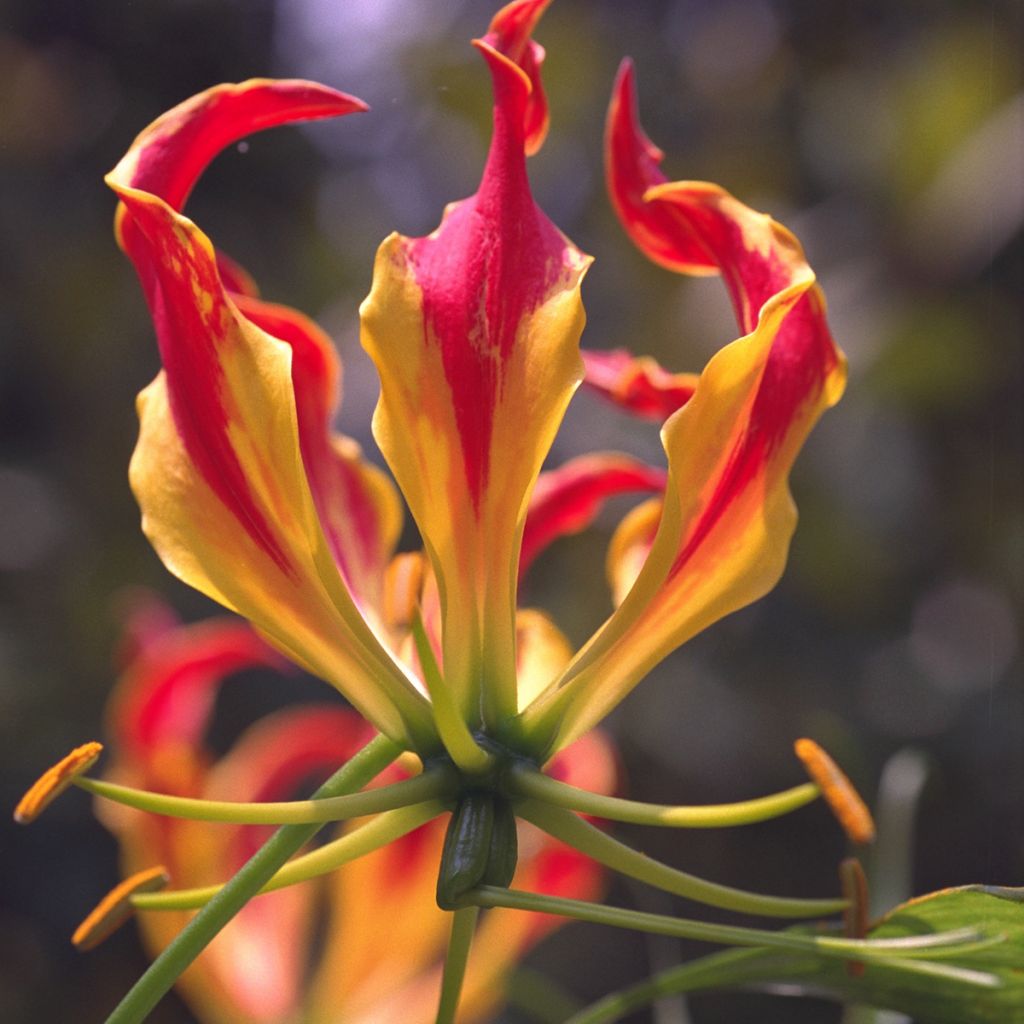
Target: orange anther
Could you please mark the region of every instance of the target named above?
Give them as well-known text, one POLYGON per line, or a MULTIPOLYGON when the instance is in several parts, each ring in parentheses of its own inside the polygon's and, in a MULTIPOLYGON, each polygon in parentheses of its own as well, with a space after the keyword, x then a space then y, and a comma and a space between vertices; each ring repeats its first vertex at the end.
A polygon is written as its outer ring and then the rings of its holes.
POLYGON ((848 778, 828 754, 813 740, 803 738, 796 741, 794 749, 812 780, 819 786, 825 799, 850 840, 859 844, 871 843, 875 836, 875 824, 865 803, 848 778))
POLYGON ((72 942, 79 950, 86 951, 94 948, 124 923, 132 915, 131 897, 138 893, 158 891, 166 886, 169 880, 169 874, 164 866, 156 866, 137 873, 124 880, 107 894, 81 923, 72 935, 72 942))
POLYGON ((14 813, 15 821, 22 824, 29 824, 80 775, 87 771, 95 763, 103 749, 102 744, 95 742, 89 742, 76 748, 56 764, 51 767, 32 785, 19 802, 14 813))

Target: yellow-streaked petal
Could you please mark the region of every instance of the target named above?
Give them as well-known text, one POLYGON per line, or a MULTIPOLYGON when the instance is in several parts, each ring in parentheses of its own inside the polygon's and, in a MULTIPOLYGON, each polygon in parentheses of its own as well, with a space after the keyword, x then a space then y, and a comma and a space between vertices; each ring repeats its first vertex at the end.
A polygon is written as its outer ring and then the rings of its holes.
POLYGON ((474 196, 449 208, 439 229, 424 239, 390 236, 378 251, 371 293, 362 307, 362 341, 381 374, 382 394, 374 419, 374 432, 416 520, 438 577, 444 620, 443 674, 467 720, 474 726, 516 714, 514 634, 516 568, 527 500, 565 408, 582 375, 577 343, 584 321, 578 286, 589 261, 543 216, 530 195, 524 159, 524 111, 530 81, 519 66, 483 42, 478 44, 493 74, 496 100, 494 137, 481 186, 474 196))
POLYGON ((338 687, 380 729, 402 744, 432 750, 436 742, 427 704, 385 649, 338 570, 354 578, 367 562, 382 574, 396 530, 395 499, 388 497, 377 473, 358 464, 352 451, 332 451, 326 421, 333 407, 333 356, 323 335, 296 313, 255 300, 251 283, 217 258, 207 237, 177 209, 209 160, 232 139, 271 124, 362 109, 360 102, 311 83, 258 81, 218 87, 187 101, 146 129, 107 179, 121 201, 117 221, 119 241, 135 264, 154 319, 165 370, 140 398, 141 438, 132 461, 131 476, 147 535, 169 568, 187 582, 246 617, 288 656, 338 687), (382 519, 359 558, 349 558, 358 549, 338 526, 352 510, 332 508, 340 494, 360 491, 360 513, 382 519), (220 266, 243 292, 229 294, 221 279, 220 266))
MULTIPOLYGON (((720 268, 732 293, 741 328, 753 322, 750 333, 720 351, 707 365, 689 402, 666 422, 661 434, 670 470, 661 519, 647 558, 622 603, 555 684, 524 715, 524 734, 550 752, 593 726, 616 705, 657 662, 690 637, 718 619, 767 593, 782 573, 797 514, 786 482, 793 460, 819 414, 841 396, 846 366, 827 329, 822 295, 796 238, 765 215, 750 210, 718 187, 701 183, 665 185, 649 194, 649 204, 670 209, 675 219, 683 218, 720 268)), ((635 541, 639 519, 632 524, 630 537, 635 541)))

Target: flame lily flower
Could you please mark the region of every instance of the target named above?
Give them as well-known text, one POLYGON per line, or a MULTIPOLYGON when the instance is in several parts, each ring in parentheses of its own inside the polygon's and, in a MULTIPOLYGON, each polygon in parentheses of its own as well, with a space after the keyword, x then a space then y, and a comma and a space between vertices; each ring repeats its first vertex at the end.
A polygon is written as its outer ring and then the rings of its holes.
MULTIPOLYGON (((445 829, 437 818, 332 875, 265 895, 249 903, 180 980, 181 991, 203 1022, 282 1024, 289 1021, 431 1021, 436 1007, 448 922, 434 902, 435 875, 445 829), (405 927, 393 933, 372 923, 399 914, 405 927), (318 919, 324 932, 313 941, 318 919)), ((135 608, 127 633, 127 663, 108 710, 113 759, 107 775, 111 780, 179 796, 218 799, 227 795, 265 801, 287 797, 305 778, 326 772, 351 756, 372 735, 372 728, 353 710, 333 704, 307 705, 276 712, 248 728, 224 757, 216 758, 204 743, 217 694, 233 673, 258 666, 288 672, 288 665, 242 622, 218 619, 183 627, 162 607, 148 603, 135 608)), ((103 803, 101 815, 119 839, 127 875, 161 863, 179 885, 204 886, 230 875, 261 841, 262 826, 210 826, 202 822, 154 817, 135 809, 103 803)), ((509 969, 558 922, 549 917, 498 910, 482 921, 464 986, 460 1021, 481 1020, 498 1007, 509 969)), ((554 895, 590 899, 601 888, 601 869, 591 860, 526 826, 520 841, 519 885, 554 895)), ((557 757, 552 769, 565 781, 607 794, 615 786, 615 759, 608 741, 595 732, 557 757)), ((187 910, 140 914, 142 934, 155 956, 187 922, 187 910)), ((408 774, 392 765, 376 782, 384 785, 408 774)))
MULTIPOLYGON (((784 918, 835 913, 847 902, 762 896, 705 881, 644 857, 588 822, 582 814, 679 828, 743 824, 789 812, 822 793, 868 838, 870 819, 813 750, 821 778, 783 793, 723 807, 672 808, 638 804, 556 779, 559 764, 661 659, 697 632, 769 591, 782 573, 796 516, 787 483, 790 467, 819 414, 841 396, 846 364, 826 325, 824 300, 795 237, 713 184, 666 181, 658 152, 639 127, 632 71, 627 63, 614 88, 606 139, 607 177, 613 204, 631 240, 656 263, 676 273, 721 274, 733 301, 740 337, 717 353, 700 374, 673 373, 623 352, 581 354, 581 282, 591 260, 554 226, 532 199, 525 160, 541 148, 549 122, 541 75, 544 51, 531 35, 550 0, 515 0, 498 12, 477 47, 491 75, 494 97, 492 142, 478 191, 448 207, 437 230, 422 239, 393 234, 378 249, 370 294, 361 307, 362 341, 381 378, 373 432, 398 488, 334 427, 341 371, 331 340, 300 312, 263 300, 250 276, 216 247, 181 209, 200 174, 222 148, 263 127, 363 111, 362 101, 312 82, 257 80, 209 89, 166 113, 142 132, 106 180, 117 195, 116 238, 136 267, 155 327, 164 369, 139 397, 140 434, 129 472, 147 537, 172 573, 248 620, 276 652, 335 686, 378 734, 306 802, 268 800, 266 787, 243 779, 251 804, 184 795, 218 793, 221 769, 199 764, 190 779, 155 776, 137 780, 163 794, 76 778, 96 756, 83 748, 53 771, 20 812, 26 818, 69 781, 133 806, 179 817, 283 826, 224 886, 125 895, 135 908, 202 909, 127 997, 110 1022, 135 1023, 249 897, 360 858, 371 877, 384 847, 446 811, 452 812, 438 857, 437 904, 453 912, 437 1020, 453 1021, 480 907, 533 909, 646 928, 648 917, 557 896, 509 890, 516 863, 517 817, 630 877, 717 907, 784 918), (612 539, 608 566, 616 608, 576 654, 546 614, 518 607, 518 581, 548 543, 588 525, 607 497, 624 491, 652 495, 625 518, 612 539), (593 453, 541 472, 567 404, 581 381, 636 414, 660 421, 667 465, 654 468, 617 453, 593 453), (378 816, 326 846, 288 861, 323 823, 372 813, 378 816), (404 751, 423 768, 419 776, 362 790, 404 751), (396 553, 404 497, 425 550, 396 553)), ((295 772, 274 759, 346 758, 358 729, 340 725, 319 752, 291 741, 238 758, 277 777, 295 772)), ((820 951, 819 940, 673 920, 671 933, 744 944, 767 942, 820 951)), ((209 697, 200 695, 167 728, 194 751, 209 697)), ((118 735, 154 773, 168 744, 137 742, 141 722, 118 735)), ((282 927, 306 928, 307 896, 281 910, 282 927)), ((187 868, 173 847, 177 826, 162 826, 167 860, 187 868)), ((236 855, 210 848, 221 867, 236 855)), ((295 1003, 282 980, 280 1003, 295 1003)))
POLYGON ((518 0, 497 13, 487 36, 475 42, 491 73, 495 99, 492 145, 478 192, 450 207, 436 232, 419 240, 392 234, 377 253, 371 292, 362 308, 362 338, 382 380, 373 431, 423 537, 436 604, 437 676, 432 684, 401 652, 384 610, 384 587, 400 520, 400 501, 385 476, 331 429, 340 368, 329 340, 301 314, 257 298, 254 287, 180 209, 209 159, 233 140, 269 125, 356 112, 361 102, 313 83, 257 81, 209 90, 166 114, 143 132, 107 180, 118 195, 117 237, 139 272, 157 332, 165 369, 140 398, 141 433, 130 471, 146 533, 171 571, 245 617, 280 651, 337 687, 376 728, 405 748, 429 757, 444 750, 466 769, 481 768, 480 735, 541 763, 603 718, 659 660, 694 633, 768 591, 781 574, 795 516, 785 477, 814 419, 841 394, 845 364, 827 331, 823 300, 797 241, 783 228, 710 184, 666 182, 637 122, 631 72, 619 77, 609 119, 607 162, 612 200, 630 236, 654 261, 681 273, 721 273, 732 296, 742 337, 717 354, 699 377, 666 373, 617 353, 580 357, 581 280, 590 261, 544 215, 530 195, 525 158, 540 148, 549 120, 539 72, 545 54, 530 35, 547 2, 518 0), (621 602, 592 640, 539 690, 527 692, 517 674, 516 586, 525 541, 527 562, 549 538, 586 523, 605 495, 623 489, 659 492, 659 510, 615 540, 611 568, 621 602), (593 386, 648 414, 663 415, 667 474, 602 454, 536 482, 568 400, 586 372, 593 386))

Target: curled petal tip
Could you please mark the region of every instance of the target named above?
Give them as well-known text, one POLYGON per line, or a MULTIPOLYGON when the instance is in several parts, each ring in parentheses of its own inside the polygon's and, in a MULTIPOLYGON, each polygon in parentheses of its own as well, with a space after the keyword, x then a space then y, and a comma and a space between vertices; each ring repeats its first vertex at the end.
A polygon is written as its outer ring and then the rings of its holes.
POLYGON ((137 873, 124 880, 106 895, 80 924, 72 936, 72 944, 81 951, 89 951, 97 946, 129 919, 133 911, 131 899, 136 894, 158 891, 166 886, 171 878, 164 866, 156 866, 137 873))
POLYGON ((517 100, 517 119, 521 127, 523 148, 526 155, 534 155, 542 146, 548 130, 549 118, 548 104, 541 76, 541 67, 545 58, 545 49, 531 38, 532 33, 551 0, 514 0, 496 13, 484 38, 472 41, 488 60, 493 74, 498 75, 495 57, 515 69, 527 89, 517 100))
POLYGON ((76 778, 90 769, 95 763, 103 749, 103 745, 93 740, 76 748, 49 769, 32 785, 19 802, 14 813, 14 820, 21 824, 28 824, 34 821, 42 812, 48 806, 72 784, 76 778))
POLYGON ((104 180, 120 194, 118 186, 136 188, 156 195, 174 209, 180 209, 198 178, 213 158, 227 146, 245 136, 274 126, 365 111, 368 105, 357 98, 320 84, 300 79, 273 80, 263 78, 215 86, 179 104, 153 122, 136 138, 128 152, 104 180))

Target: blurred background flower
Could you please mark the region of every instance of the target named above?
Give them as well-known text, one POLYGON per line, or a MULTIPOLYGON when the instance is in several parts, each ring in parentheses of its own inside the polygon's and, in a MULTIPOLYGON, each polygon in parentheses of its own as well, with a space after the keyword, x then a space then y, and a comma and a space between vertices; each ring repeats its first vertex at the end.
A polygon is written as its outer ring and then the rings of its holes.
MULTIPOLYGON (((826 290, 834 333, 852 361, 846 398, 821 422, 793 476, 801 517, 786 576, 769 598, 715 626, 661 666, 610 720, 629 771, 629 795, 664 802, 740 799, 799 781, 789 743, 803 733, 822 740, 870 793, 889 754, 912 742, 936 765, 922 801, 913 887, 1024 880, 1024 708, 1020 657, 1024 538, 1024 353, 1022 347, 1024 156, 1020 5, 1012 1, 796 5, 778 0, 557 0, 538 34, 551 54, 544 70, 556 131, 531 167, 538 203, 596 262, 584 290, 590 347, 629 345, 676 369, 696 369, 732 334, 722 285, 653 271, 614 223, 599 172, 604 109, 620 56, 637 59, 645 127, 666 151, 670 177, 711 179, 788 224, 802 240, 826 290)), ((207 85, 262 74, 313 77, 367 99, 373 113, 338 124, 269 133, 240 144, 206 174, 190 209, 221 246, 278 290, 267 296, 311 312, 338 342, 346 368, 343 428, 377 456, 367 430, 378 384, 356 338, 356 307, 368 289, 374 248, 392 228, 414 236, 434 229, 443 204, 474 189, 489 135, 487 75, 466 40, 484 31, 495 6, 488 0, 158 0, 148 3, 7 0, 0 24, 0 588, 0 756, 8 805, 53 756, 100 732, 117 628, 113 597, 125 583, 156 587, 189 619, 207 616, 211 604, 168 577, 142 537, 125 477, 136 430, 132 399, 158 368, 148 315, 109 231, 114 199, 100 182, 142 124, 207 85)), ((6 1021, 100 1020, 145 962, 131 928, 86 958, 72 951, 66 936, 117 873, 115 847, 81 797, 62 800, 35 829, 4 837, 0 899, 0 1017, 6 1021)), ((741 886, 756 855, 760 887, 781 893, 831 892, 842 841, 821 808, 741 832, 631 835, 651 853, 690 870, 741 886)), ((573 925, 546 944, 542 968, 582 999, 639 977, 689 948, 573 925)), ((529 578, 528 602, 552 609, 577 643, 607 614, 608 596, 595 578, 618 508, 583 537, 557 544, 529 578)), ((658 459, 656 431, 583 393, 575 399, 551 462, 600 446, 658 459)), ((278 689, 271 673, 251 668, 218 696, 210 742, 222 754, 254 719, 281 706, 281 691, 309 701, 332 696, 313 680, 278 689)), ((833 1021, 837 1009, 739 995, 694 1001, 700 1022, 833 1021)), ((171 999, 152 1018, 170 1024, 192 1019, 171 999)), ((610 899, 628 906, 647 898, 620 882, 610 899)))

